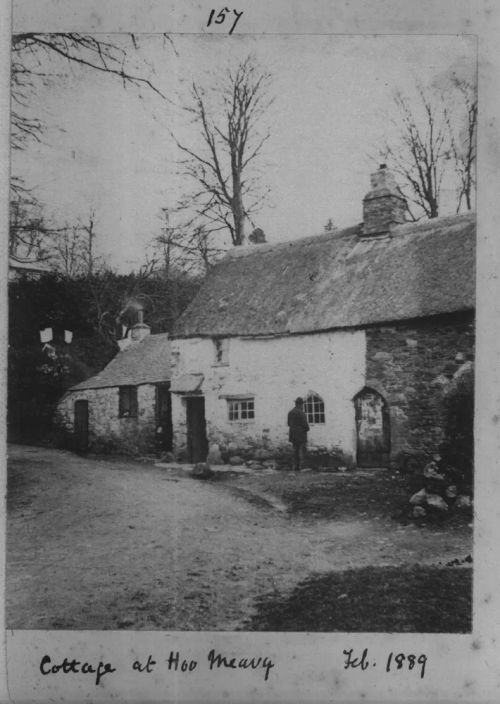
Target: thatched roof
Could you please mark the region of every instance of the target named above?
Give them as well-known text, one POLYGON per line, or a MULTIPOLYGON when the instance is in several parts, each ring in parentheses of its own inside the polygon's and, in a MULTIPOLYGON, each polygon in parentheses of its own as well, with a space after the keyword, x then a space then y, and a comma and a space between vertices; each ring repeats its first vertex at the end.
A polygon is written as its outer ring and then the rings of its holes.
POLYGON ((119 386, 159 383, 170 381, 170 345, 169 334, 148 335, 141 342, 134 342, 126 349, 118 353, 100 373, 72 387, 71 391, 119 386))
POLYGON ((361 226, 288 242, 250 246, 233 250, 211 271, 196 297, 178 321, 175 332, 178 337, 284 334, 363 326, 376 323, 409 319, 473 309, 475 304, 475 217, 473 213, 396 226, 389 237, 365 239, 360 237, 361 226))

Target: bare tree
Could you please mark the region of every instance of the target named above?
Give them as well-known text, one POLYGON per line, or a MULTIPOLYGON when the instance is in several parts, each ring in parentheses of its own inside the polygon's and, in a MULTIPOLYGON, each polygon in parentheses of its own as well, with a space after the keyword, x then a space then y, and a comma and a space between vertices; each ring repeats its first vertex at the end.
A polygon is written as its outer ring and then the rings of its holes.
POLYGON ((395 133, 385 144, 379 156, 389 163, 394 172, 400 177, 401 189, 407 200, 410 217, 416 219, 423 214, 430 218, 438 216, 443 202, 442 195, 443 183, 450 189, 454 185, 456 192, 456 213, 465 207, 469 211, 473 206, 475 187, 476 139, 477 123, 477 97, 474 82, 453 71, 447 71, 437 77, 428 89, 417 86, 418 102, 412 102, 398 91, 393 98, 397 116, 391 121, 395 133))
POLYGON ((400 176, 403 182, 402 191, 409 202, 408 210, 412 218, 416 219, 409 203, 416 205, 419 211, 423 211, 428 218, 438 217, 442 183, 447 167, 447 161, 449 157, 449 136, 445 108, 442 102, 427 93, 419 85, 418 90, 420 103, 418 112, 411 109, 409 100, 399 92, 395 93, 394 100, 398 116, 393 120, 396 136, 392 142, 386 142, 380 154, 390 164, 394 172, 400 176))
MULTIPOLYGON (((11 87, 12 95, 11 124, 11 145, 13 149, 24 149, 31 141, 40 141, 44 126, 40 117, 33 113, 34 96, 39 88, 47 85, 57 74, 57 67, 49 61, 57 58, 65 60, 71 65, 78 66, 110 75, 121 81, 124 86, 131 85, 140 90, 144 88, 151 90, 163 99, 168 99, 153 82, 152 77, 136 75, 136 67, 130 67, 129 57, 138 47, 137 38, 132 34, 127 35, 130 45, 128 49, 116 43, 89 35, 77 33, 51 34, 34 33, 13 34, 12 39, 11 87)), ((151 72, 151 67, 142 66, 144 70, 151 72)), ((164 42, 171 40, 164 34, 164 42)))
POLYGON ((39 259, 41 254, 41 241, 43 237, 42 233, 45 228, 39 204, 34 199, 19 195, 11 200, 9 213, 10 217, 9 230, 9 254, 15 256, 21 256, 30 257, 34 254, 36 259, 39 259))
POLYGON ((171 218, 171 210, 167 208, 161 208, 162 225, 160 234, 153 238, 154 261, 167 279, 173 271, 178 274, 181 270, 186 273, 197 274, 206 271, 225 250, 213 240, 211 231, 202 223, 191 222, 187 225, 183 223, 174 224, 171 218))
POLYGON ((75 226, 71 227, 67 226, 55 239, 52 252, 52 257, 55 269, 67 277, 74 278, 82 274, 82 241, 81 232, 79 228, 75 226))
POLYGON ((81 225, 81 229, 84 234, 85 240, 85 245, 83 251, 83 257, 87 275, 90 276, 94 273, 95 267, 98 260, 95 254, 94 247, 94 242, 96 235, 96 209, 91 205, 88 216, 87 221, 81 225))
POLYGON ((252 222, 252 215, 258 211, 268 193, 253 168, 269 135, 269 130, 261 130, 261 121, 273 101, 268 94, 271 77, 269 73, 259 67, 254 56, 250 55, 234 69, 229 69, 223 78, 207 90, 194 82, 191 88, 191 104, 185 107, 199 129, 202 145, 198 150, 176 141, 179 148, 186 156, 182 163, 183 171, 195 184, 194 190, 181 200, 179 209, 193 214, 185 225, 195 234, 196 227, 203 226, 202 233, 214 233, 224 230, 229 231, 233 245, 241 245, 244 240, 244 225, 247 218, 252 222))
POLYGON ((52 226, 48 223, 43 211, 43 206, 28 189, 23 188, 19 192, 14 193, 10 203, 9 218, 9 255, 34 261, 46 261, 50 259, 52 254, 52 239, 60 235, 64 230, 52 226))
POLYGON ((169 208, 165 207, 161 209, 161 218, 162 222, 160 234, 155 237, 153 241, 154 248, 157 255, 157 260, 159 265, 163 270, 168 279, 172 265, 176 262, 178 252, 176 251, 181 245, 182 235, 177 228, 172 226, 170 218, 170 213, 169 208))
POLYGON ((59 230, 53 232, 50 252, 53 266, 56 270, 69 277, 89 277, 103 270, 103 259, 95 254, 94 243, 96 236, 96 209, 91 206, 86 220, 74 225, 67 225, 59 230))
POLYGON ((446 121, 449 133, 451 155, 453 159, 455 172, 458 178, 457 195, 457 214, 465 201, 466 210, 472 210, 476 183, 475 173, 476 165, 476 144, 478 107, 477 100, 477 92, 474 85, 467 80, 454 76, 452 82, 460 98, 462 117, 458 120, 454 120, 454 116, 449 109, 446 109, 446 121))

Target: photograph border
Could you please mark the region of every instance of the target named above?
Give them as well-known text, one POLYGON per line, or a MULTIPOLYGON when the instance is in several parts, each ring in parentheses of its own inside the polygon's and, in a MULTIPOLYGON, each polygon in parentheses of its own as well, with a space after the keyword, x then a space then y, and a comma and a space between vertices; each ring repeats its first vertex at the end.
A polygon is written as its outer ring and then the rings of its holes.
MULTIPOLYGON (((479 106, 477 224, 478 255, 476 336, 477 346, 475 424, 476 456, 474 547, 474 613, 472 634, 380 634, 131 632, 121 631, 6 631, 1 655, 4 666, 2 701, 46 701, 50 698, 71 702, 90 700, 101 702, 114 697, 127 702, 166 701, 187 702, 252 701, 424 702, 445 701, 490 702, 498 696, 500 669, 500 590, 498 544, 499 461, 500 335, 499 237, 497 231, 500 213, 498 106, 500 91, 500 52, 498 48, 500 9, 489 1, 438 0, 415 3, 408 0, 299 2, 294 0, 240 2, 246 16, 238 28, 241 33, 292 34, 471 34, 478 37, 479 106), (426 653, 429 664, 425 679, 412 672, 386 673, 344 669, 344 651, 352 648, 361 653, 367 647, 381 663, 389 652, 426 653), (96 688, 94 679, 80 674, 49 678, 40 675, 39 660, 48 652, 56 662, 67 656, 94 663, 112 663, 120 677, 110 672, 96 688), (266 681, 260 673, 211 671, 201 666, 212 649, 242 657, 265 656, 274 662, 274 669, 266 681), (201 664, 192 673, 169 672, 164 664, 173 651, 201 664), (149 655, 162 664, 154 673, 138 672, 133 662, 145 663, 149 655)), ((36 0, 36 9, 30 0, 14 0, 13 30, 111 32, 116 31, 190 33, 206 32, 206 19, 214 5, 204 0, 193 2, 70 0, 63 5, 55 0, 36 0)), ((3 158, 2 201, 6 206, 2 223, 8 232, 8 130, 3 128, 0 149, 3 158)), ((9 109, 8 32, 4 32, 0 96, 5 116, 9 109)), ((2 266, 4 342, 7 336, 6 311, 7 255, 2 266)), ((5 403, 1 404, 4 458, 6 453, 5 403)), ((2 350, 3 371, 7 368, 5 343, 2 350)), ((2 392, 6 401, 6 380, 3 374, 2 392)))

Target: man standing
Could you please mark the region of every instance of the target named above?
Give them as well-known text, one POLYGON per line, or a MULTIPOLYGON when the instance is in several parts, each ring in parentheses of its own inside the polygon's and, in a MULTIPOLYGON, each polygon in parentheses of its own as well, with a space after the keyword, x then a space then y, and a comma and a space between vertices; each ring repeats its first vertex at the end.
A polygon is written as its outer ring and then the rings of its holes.
POLYGON ((300 471, 304 457, 307 440, 307 434, 309 427, 306 415, 303 410, 303 399, 299 396, 295 401, 295 406, 288 414, 289 439, 293 446, 294 450, 294 470, 300 471))

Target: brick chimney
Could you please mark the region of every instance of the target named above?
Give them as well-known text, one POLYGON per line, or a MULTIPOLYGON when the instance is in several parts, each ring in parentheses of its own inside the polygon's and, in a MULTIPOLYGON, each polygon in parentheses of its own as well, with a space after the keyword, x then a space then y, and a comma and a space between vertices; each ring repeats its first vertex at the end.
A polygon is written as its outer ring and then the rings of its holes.
POLYGON ((406 200, 398 191, 396 181, 391 171, 387 169, 386 164, 381 164, 378 170, 371 174, 371 189, 363 200, 363 220, 362 237, 371 237, 388 235, 393 226, 404 223, 406 210, 406 200))
POLYGON ((151 333, 151 329, 149 325, 143 323, 143 311, 142 307, 137 309, 137 321, 131 329, 130 334, 131 340, 135 342, 141 341, 143 339, 151 333))

